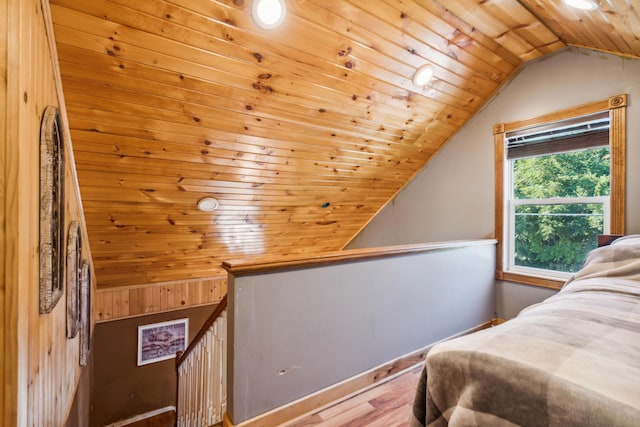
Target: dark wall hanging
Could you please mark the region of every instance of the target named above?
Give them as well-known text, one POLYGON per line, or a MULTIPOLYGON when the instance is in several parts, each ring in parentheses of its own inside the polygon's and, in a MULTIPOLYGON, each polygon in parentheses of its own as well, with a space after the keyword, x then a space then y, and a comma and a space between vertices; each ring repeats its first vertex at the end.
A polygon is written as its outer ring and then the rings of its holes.
POLYGON ((82 263, 80 289, 80 343, 79 362, 80 366, 86 366, 88 361, 88 357, 90 350, 91 314, 91 268, 89 260, 84 260, 82 263))
POLYGON ((77 336, 80 323, 80 284, 82 277, 82 239, 79 222, 74 220, 70 222, 67 245, 66 285, 67 299, 67 338, 73 338, 77 336))
POLYGON ((65 157, 64 140, 58 108, 50 106, 45 109, 41 123, 40 142, 40 268, 40 288, 39 309, 40 313, 47 313, 51 312, 63 293, 64 281, 64 254, 65 194, 64 190, 65 166, 65 157))

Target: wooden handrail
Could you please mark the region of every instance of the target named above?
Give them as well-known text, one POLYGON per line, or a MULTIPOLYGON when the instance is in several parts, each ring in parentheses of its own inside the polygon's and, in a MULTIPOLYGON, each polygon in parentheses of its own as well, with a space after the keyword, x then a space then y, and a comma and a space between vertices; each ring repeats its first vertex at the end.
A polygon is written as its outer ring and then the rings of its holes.
POLYGON ((214 323, 227 307, 227 296, 226 294, 218 304, 213 312, 209 317, 204 323, 202 327, 188 346, 185 351, 176 353, 176 371, 187 357, 193 350, 208 330, 214 323))
POLYGON ((330 252, 298 255, 268 259, 263 259, 257 262, 244 260, 223 262, 222 267, 235 276, 251 274, 262 272, 296 268, 303 268, 324 265, 358 261, 383 257, 396 256, 432 251, 492 244, 496 243, 496 239, 483 239, 481 240, 463 240, 432 243, 391 246, 376 248, 354 249, 330 252))

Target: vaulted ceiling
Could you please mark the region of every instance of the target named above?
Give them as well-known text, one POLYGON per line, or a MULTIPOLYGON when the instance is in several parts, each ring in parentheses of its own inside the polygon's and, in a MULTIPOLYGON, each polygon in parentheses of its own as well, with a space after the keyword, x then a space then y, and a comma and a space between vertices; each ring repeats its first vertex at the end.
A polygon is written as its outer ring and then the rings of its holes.
POLYGON ((285 23, 275 30, 261 30, 251 19, 251 0, 50 0, 66 107, 98 287, 125 286, 222 275, 221 261, 315 252, 342 249, 523 63, 572 45, 636 58, 640 57, 640 0, 601 0, 600 9, 589 13, 572 9, 557 0, 288 0, 285 23), (412 85, 414 70, 431 63, 436 77, 424 88, 412 85), (212 212, 200 212, 195 204, 206 196, 217 198, 220 207, 212 212))

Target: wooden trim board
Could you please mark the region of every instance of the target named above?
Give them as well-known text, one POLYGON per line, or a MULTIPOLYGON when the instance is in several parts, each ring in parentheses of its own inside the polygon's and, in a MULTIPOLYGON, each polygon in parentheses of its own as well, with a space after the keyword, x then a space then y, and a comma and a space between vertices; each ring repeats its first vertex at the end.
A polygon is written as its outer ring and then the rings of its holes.
POLYGON ((245 275, 290 269, 312 267, 324 265, 368 260, 378 258, 413 254, 432 251, 438 251, 464 247, 496 244, 496 239, 482 239, 480 240, 461 240, 430 243, 399 245, 374 248, 361 248, 313 254, 292 255, 285 257, 280 256, 274 257, 270 260, 263 260, 259 262, 243 261, 226 261, 222 263, 223 268, 236 277, 245 275))
POLYGON ((424 361, 429 350, 438 343, 465 335, 503 323, 503 319, 496 318, 470 329, 436 342, 425 347, 405 355, 336 384, 253 418, 234 425, 232 419, 228 413, 224 414, 223 427, 271 427, 284 424, 340 402, 365 391, 370 388, 377 386, 398 376, 413 368, 424 361))
POLYGON ((175 406, 169 406, 162 408, 158 409, 134 416, 127 419, 118 421, 107 425, 106 427, 121 427, 126 426, 138 421, 146 420, 159 415, 176 410, 175 406))

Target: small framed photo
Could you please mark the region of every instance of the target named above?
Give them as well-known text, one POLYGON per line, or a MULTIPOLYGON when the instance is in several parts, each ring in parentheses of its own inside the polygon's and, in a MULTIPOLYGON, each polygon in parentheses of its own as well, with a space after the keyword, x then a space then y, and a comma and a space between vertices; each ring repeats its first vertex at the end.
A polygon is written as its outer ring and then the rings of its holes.
POLYGON ((185 350, 188 342, 188 318, 152 324, 144 325, 138 327, 138 347, 137 362, 138 366, 174 358, 177 352, 185 350))

